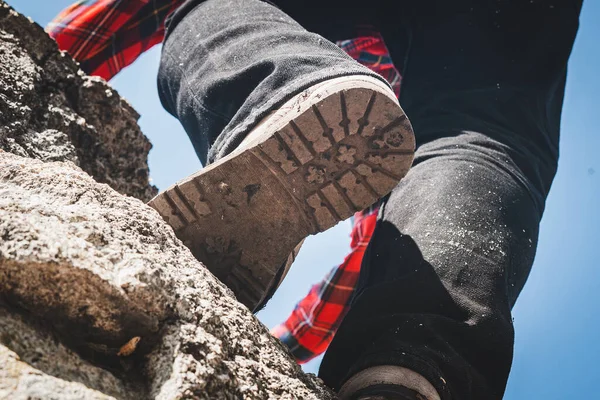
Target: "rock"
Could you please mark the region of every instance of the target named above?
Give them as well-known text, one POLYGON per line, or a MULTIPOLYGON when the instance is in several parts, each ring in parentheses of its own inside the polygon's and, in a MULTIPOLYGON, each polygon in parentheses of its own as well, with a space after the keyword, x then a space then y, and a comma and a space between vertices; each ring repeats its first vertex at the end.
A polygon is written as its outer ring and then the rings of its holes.
POLYGON ((54 44, 41 29, 0 2, 0 148, 0 193, 0 384, 0 398, 21 399, 140 399, 222 398, 275 399, 330 399, 334 396, 315 376, 304 374, 281 343, 190 253, 156 212, 143 203, 156 192, 148 183, 147 155, 150 145, 136 125, 137 113, 102 80, 85 77, 70 58, 58 52, 54 44))
POLYGON ((0 399, 7 399, 84 399, 129 399, 134 391, 110 373, 85 361, 54 338, 50 330, 39 322, 26 321, 22 316, 10 314, 6 308, 0 308, 0 376, 0 399))
POLYGON ((298 365, 290 359, 284 348, 250 312, 233 298, 232 293, 201 265, 156 212, 137 199, 122 196, 106 185, 97 183, 71 162, 44 162, 1 152, 0 160, 0 293, 9 305, 32 318, 46 321, 62 341, 83 356, 111 370, 125 382, 143 381, 151 399, 236 397, 255 398, 327 398, 328 394, 315 378, 303 374, 298 365), (132 357, 124 358, 117 355, 121 347, 134 337, 142 338, 132 357), (144 371, 142 378, 131 375, 131 371, 144 371))
POLYGON ((12 153, 45 161, 60 160, 71 160, 99 182, 106 183, 120 192, 147 201, 156 194, 156 188, 148 184, 147 154, 152 146, 137 125, 138 113, 102 79, 86 76, 66 53, 59 52, 56 43, 36 24, 20 15, 0 0, 0 148, 12 153))
POLYGON ((69 400, 88 399, 97 400, 116 399, 90 389, 79 383, 63 380, 42 372, 31 367, 25 363, 21 362, 16 354, 10 351, 5 346, 0 346, 0 362, 2 362, 2 369, 0 369, 0 398, 16 400, 43 399, 69 400))

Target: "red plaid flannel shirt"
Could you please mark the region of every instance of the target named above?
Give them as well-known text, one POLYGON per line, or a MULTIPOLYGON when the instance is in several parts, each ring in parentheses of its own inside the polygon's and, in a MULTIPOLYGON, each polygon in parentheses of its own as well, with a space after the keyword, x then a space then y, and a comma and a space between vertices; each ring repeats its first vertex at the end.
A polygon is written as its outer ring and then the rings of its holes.
MULTIPOLYGON (((184 0, 98 0, 79 2, 61 12, 47 28, 48 33, 57 41, 60 49, 65 50, 75 58, 86 73, 109 79, 134 61, 144 52, 162 41, 164 34, 164 22, 167 16, 181 4, 184 0)), ((317 356, 326 350, 349 307, 349 303, 359 276, 363 255, 375 227, 378 208, 378 203, 369 209, 355 214, 351 240, 351 251, 342 264, 336 267, 318 284, 313 286, 307 296, 300 301, 285 322, 273 328, 272 333, 287 345, 298 362, 303 363, 317 356)), ((388 51, 379 33, 366 30, 359 33, 356 38, 338 43, 350 56, 386 78, 398 97, 400 89, 401 76, 393 64, 388 51)))
POLYGON ((108 80, 117 74, 120 70, 134 62, 141 54, 162 41, 164 36, 164 22, 167 16, 185 1, 183 0, 82 0, 62 11, 48 26, 46 30, 57 42, 62 50, 66 50, 70 55, 80 63, 82 70, 91 75, 99 76, 108 80))
POLYGON ((309 292, 296 306, 288 318, 282 323, 271 330, 272 334, 280 339, 289 349, 299 363, 304 363, 321 354, 326 350, 343 319, 349 310, 349 304, 359 277, 363 256, 375 227, 379 207, 377 205, 369 209, 355 214, 351 237, 351 251, 345 258, 342 264, 333 268, 325 278, 317 284, 313 285, 309 292))

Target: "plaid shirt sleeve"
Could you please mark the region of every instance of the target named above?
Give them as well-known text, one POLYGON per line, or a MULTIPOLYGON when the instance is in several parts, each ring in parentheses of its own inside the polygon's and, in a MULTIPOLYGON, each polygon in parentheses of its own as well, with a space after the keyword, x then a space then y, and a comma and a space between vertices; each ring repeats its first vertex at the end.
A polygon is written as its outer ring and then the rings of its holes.
POLYGON ((185 0, 83 0, 65 9, 49 24, 46 30, 57 42, 60 49, 66 51, 79 62, 82 70, 91 75, 96 75, 108 80, 134 61, 144 52, 162 41, 164 36, 164 24, 166 17, 185 0))
MULTIPOLYGON (((326 350, 348 310, 350 301, 358 279, 364 253, 374 231, 379 207, 378 202, 375 206, 355 214, 351 238, 351 250, 342 264, 334 268, 320 283, 313 286, 307 295, 296 306, 288 318, 281 324, 273 328, 271 333, 285 344, 299 363, 304 363, 321 354, 326 350)), ((399 72, 394 66, 381 36, 375 32, 370 32, 358 38, 338 43, 347 53, 361 63, 386 78, 398 97, 400 92, 401 76, 399 72)))

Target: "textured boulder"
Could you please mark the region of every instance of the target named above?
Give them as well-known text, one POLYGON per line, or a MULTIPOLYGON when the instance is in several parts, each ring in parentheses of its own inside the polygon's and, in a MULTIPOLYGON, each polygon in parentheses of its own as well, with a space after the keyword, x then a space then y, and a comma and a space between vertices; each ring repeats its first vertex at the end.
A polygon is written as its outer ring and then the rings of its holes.
POLYGON ((45 161, 60 160, 71 160, 99 182, 107 183, 121 193, 148 200, 156 193, 156 189, 148 185, 147 154, 151 147, 150 143, 137 126, 138 113, 101 79, 89 77, 82 73, 75 62, 67 55, 58 51, 55 42, 36 24, 17 13, 0 0, 0 148, 12 153, 45 161))
POLYGON ((139 387, 142 397, 169 399, 184 397, 212 398, 216 396, 258 398, 326 398, 327 394, 315 378, 304 374, 288 356, 284 348, 246 308, 235 301, 230 291, 207 271, 178 239, 157 213, 137 199, 120 195, 107 185, 98 183, 70 162, 42 162, 0 151, 0 291, 7 305, 31 319, 45 321, 61 341, 86 359, 104 367, 127 384, 139 387), (122 346, 137 337, 142 338, 130 357, 118 356, 122 346))
POLYGON ((285 349, 250 312, 236 301, 231 292, 199 263, 154 210, 142 203, 156 192, 148 183, 147 155, 150 145, 137 126, 135 111, 101 80, 85 77, 70 58, 61 54, 41 29, 0 2, 0 398, 21 399, 86 399, 273 398, 330 399, 332 395, 315 376, 304 374, 285 349))
POLYGON ((9 312, 0 307, 0 399, 66 399, 70 400, 81 399, 107 399, 112 398, 127 399, 132 398, 131 394, 136 393, 135 388, 128 387, 111 373, 88 362, 56 340, 51 330, 40 321, 27 320, 23 317, 9 312))

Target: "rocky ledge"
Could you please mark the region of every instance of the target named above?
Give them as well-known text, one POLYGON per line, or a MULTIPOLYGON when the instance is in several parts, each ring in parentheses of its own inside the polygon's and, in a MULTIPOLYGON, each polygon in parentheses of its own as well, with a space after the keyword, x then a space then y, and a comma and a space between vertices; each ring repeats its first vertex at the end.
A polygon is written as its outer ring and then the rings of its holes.
POLYGON ((330 399, 334 397, 315 376, 304 374, 285 349, 249 311, 235 300, 234 295, 197 261, 155 211, 144 204, 157 190, 148 183, 147 155, 151 145, 136 125, 138 116, 131 106, 102 80, 85 76, 70 57, 58 51, 55 44, 38 26, 0 1, 0 366, 0 399, 181 399, 185 398, 330 399))

